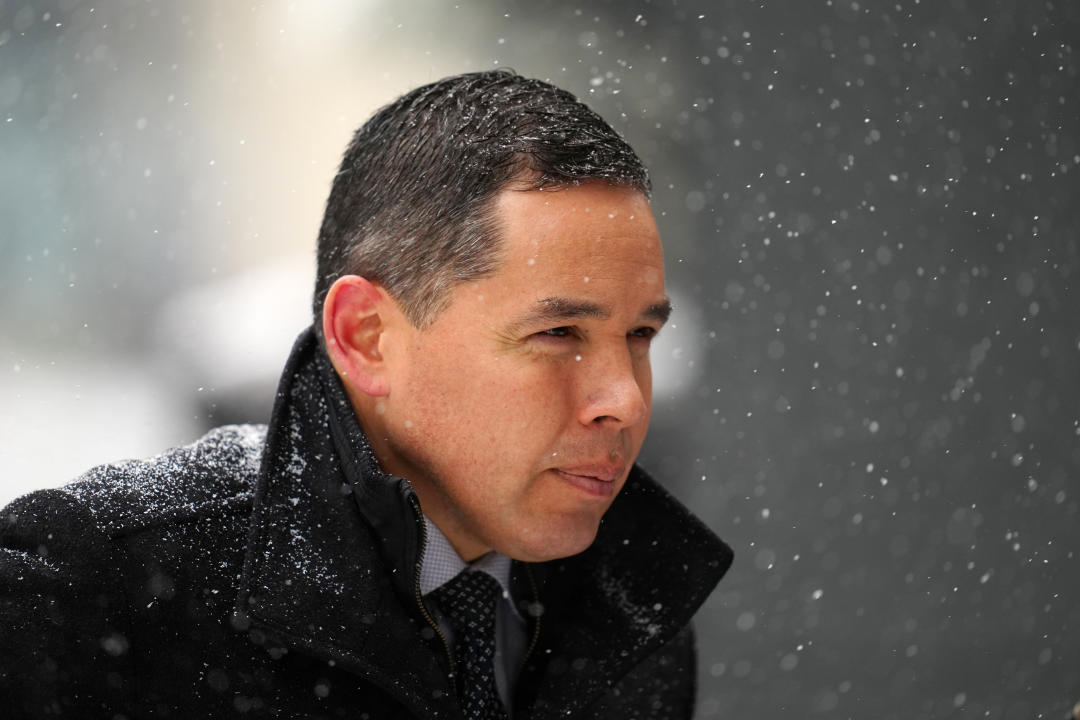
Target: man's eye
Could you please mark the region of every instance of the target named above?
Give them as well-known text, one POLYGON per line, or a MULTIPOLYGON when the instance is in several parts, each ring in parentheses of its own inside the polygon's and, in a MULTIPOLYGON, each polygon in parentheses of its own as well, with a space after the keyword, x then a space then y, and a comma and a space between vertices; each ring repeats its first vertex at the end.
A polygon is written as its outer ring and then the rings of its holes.
POLYGON ((630 334, 631 336, 645 339, 651 339, 659 332, 653 327, 646 326, 633 330, 630 334))
POLYGON ((540 332, 539 335, 554 337, 569 337, 573 335, 573 328, 566 326, 551 328, 540 332))

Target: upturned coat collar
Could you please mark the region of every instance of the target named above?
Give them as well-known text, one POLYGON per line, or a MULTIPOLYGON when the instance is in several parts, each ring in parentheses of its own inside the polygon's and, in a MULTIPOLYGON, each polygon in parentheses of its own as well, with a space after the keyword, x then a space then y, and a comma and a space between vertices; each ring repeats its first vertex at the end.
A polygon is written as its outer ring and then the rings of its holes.
MULTIPOLYGON (((257 483, 247 550, 233 624, 272 651, 282 645, 331 661, 382 687, 418 717, 453 716, 458 713, 441 650, 420 635, 425 625, 414 593, 422 537, 418 499, 407 481, 382 471, 363 433, 340 380, 310 328, 298 338, 280 381, 257 483)), ((538 646, 531 652, 518 688, 530 709, 520 717, 564 717, 583 708, 684 627, 731 563, 731 550, 636 466, 621 493, 605 516, 594 544, 579 556, 529 567, 540 580, 543 612, 538 646), (572 660, 575 672, 547 673, 549 663, 572 660)))

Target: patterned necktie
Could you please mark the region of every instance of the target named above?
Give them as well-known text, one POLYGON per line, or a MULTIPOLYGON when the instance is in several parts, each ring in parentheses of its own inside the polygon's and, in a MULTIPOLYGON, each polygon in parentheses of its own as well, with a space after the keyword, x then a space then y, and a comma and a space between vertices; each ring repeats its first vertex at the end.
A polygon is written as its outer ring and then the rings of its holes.
POLYGON ((449 619, 455 634, 455 661, 459 694, 467 720, 507 720, 507 713, 499 697, 496 685, 493 660, 495 649, 495 617, 496 603, 502 592, 498 581, 485 572, 465 570, 433 592, 433 596, 449 619))

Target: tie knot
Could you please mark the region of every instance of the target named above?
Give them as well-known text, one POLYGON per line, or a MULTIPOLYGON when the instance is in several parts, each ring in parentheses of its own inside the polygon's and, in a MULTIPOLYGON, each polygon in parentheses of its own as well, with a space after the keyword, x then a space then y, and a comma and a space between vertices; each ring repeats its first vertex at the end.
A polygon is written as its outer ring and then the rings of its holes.
POLYGON ((496 601, 502 594, 501 586, 495 578, 483 571, 466 570, 460 573, 451 580, 434 591, 434 595, 439 605, 450 618, 452 623, 459 627, 474 626, 478 623, 485 623, 494 617, 496 601))

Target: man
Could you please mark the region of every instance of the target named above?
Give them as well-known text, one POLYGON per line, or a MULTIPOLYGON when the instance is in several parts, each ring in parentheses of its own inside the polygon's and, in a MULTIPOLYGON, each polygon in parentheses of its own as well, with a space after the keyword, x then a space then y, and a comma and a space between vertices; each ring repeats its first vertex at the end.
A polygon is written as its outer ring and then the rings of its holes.
POLYGON ((647 200, 648 176, 636 155, 605 122, 568 94, 545 83, 499 71, 456 76, 415 90, 380 111, 356 133, 335 179, 319 239, 313 330, 300 335, 285 369, 269 426, 231 426, 151 460, 99 467, 71 485, 19 499, 0 514, 0 689, 15 717, 139 718, 143 717, 570 718, 690 717, 694 700, 694 650, 688 621, 731 562, 729 549, 634 464, 646 431, 652 402, 648 347, 669 313, 658 235, 647 200))

